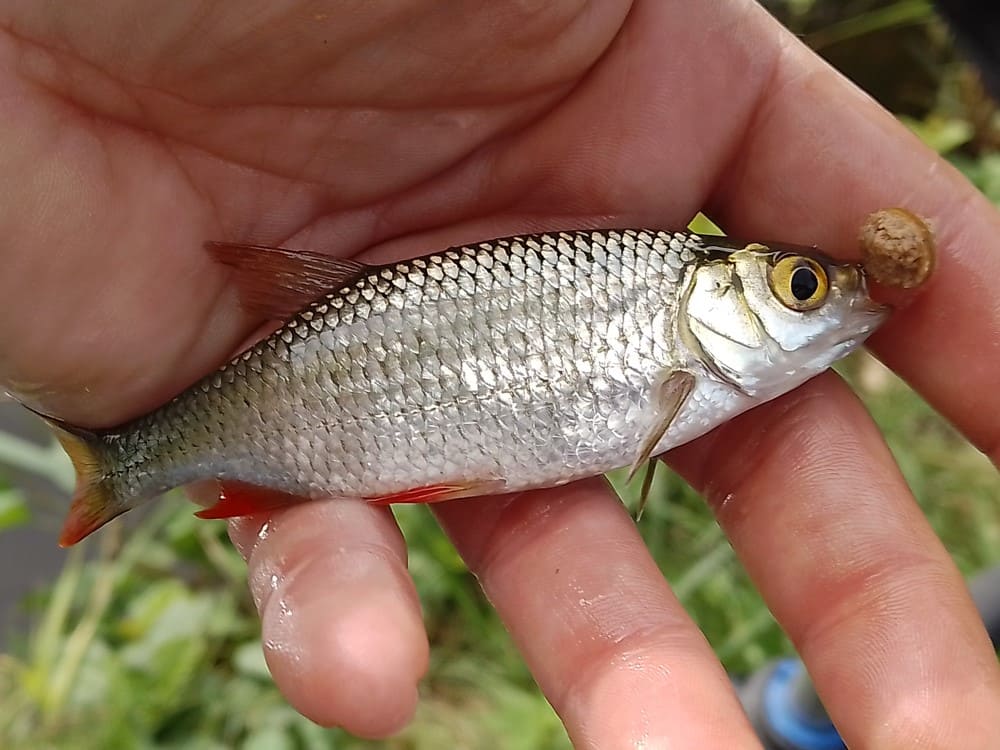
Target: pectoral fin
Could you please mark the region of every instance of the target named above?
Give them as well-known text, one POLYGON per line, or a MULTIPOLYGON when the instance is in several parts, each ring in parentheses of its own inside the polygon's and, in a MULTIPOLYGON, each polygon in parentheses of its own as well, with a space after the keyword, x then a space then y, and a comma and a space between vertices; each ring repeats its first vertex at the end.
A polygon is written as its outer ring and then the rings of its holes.
MULTIPOLYGON (((695 385, 695 377, 690 373, 683 371, 674 371, 661 383, 655 388, 651 398, 650 406, 655 412, 656 417, 641 445, 640 451, 630 468, 627 481, 631 481, 641 467, 651 461, 653 452, 675 419, 695 385)), ((636 518, 640 517, 645 506, 652 483, 653 467, 649 466, 643 482, 636 518)))

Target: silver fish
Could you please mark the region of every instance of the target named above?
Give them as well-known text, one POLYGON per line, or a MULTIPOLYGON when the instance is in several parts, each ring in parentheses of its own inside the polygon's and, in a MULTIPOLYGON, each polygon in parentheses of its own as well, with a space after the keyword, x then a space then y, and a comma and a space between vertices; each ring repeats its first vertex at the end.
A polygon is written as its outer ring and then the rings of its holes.
POLYGON ((289 320, 280 329, 157 410, 115 429, 94 433, 50 419, 78 470, 78 486, 61 541, 70 545, 145 499, 196 479, 228 479, 230 490, 203 517, 239 515, 303 498, 363 498, 373 502, 426 502, 558 485, 625 466, 640 467, 651 457, 695 438, 742 412, 791 390, 857 347, 887 317, 887 308, 871 301, 862 267, 832 261, 808 249, 743 243, 690 233, 624 229, 564 232, 495 239, 376 268, 299 250, 208 243, 215 258, 234 267, 247 306, 264 316, 289 320))

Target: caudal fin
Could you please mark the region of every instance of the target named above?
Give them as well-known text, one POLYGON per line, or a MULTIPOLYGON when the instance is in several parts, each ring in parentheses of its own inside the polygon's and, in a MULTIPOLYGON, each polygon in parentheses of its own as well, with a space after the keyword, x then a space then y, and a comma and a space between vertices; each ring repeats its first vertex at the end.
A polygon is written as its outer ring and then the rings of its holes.
POLYGON ((43 416, 72 462, 77 476, 77 483, 69 511, 58 540, 61 547, 72 546, 121 513, 126 509, 118 500, 107 478, 106 466, 102 457, 102 442, 100 436, 72 426, 47 416, 43 416))

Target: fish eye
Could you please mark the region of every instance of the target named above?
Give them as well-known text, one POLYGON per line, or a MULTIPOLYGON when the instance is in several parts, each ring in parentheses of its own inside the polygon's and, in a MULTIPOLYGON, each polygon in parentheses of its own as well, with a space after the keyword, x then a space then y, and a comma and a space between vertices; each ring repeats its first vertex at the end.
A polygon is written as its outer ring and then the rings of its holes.
POLYGON ((822 305, 827 296, 829 287, 826 273, 821 265, 812 259, 802 256, 786 256, 777 261, 771 269, 769 275, 769 281, 772 291, 782 304, 795 311, 807 311, 815 309, 822 305))

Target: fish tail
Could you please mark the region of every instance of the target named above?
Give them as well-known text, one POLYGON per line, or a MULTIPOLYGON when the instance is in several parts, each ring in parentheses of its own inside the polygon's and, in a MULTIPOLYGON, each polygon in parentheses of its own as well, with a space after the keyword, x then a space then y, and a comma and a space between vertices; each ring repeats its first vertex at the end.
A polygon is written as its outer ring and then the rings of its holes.
POLYGON ((70 459, 76 472, 77 481, 71 504, 59 538, 59 546, 64 547, 72 546, 128 508, 118 496, 110 479, 109 465, 105 443, 101 435, 81 429, 45 415, 40 415, 52 430, 64 450, 70 459))

